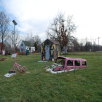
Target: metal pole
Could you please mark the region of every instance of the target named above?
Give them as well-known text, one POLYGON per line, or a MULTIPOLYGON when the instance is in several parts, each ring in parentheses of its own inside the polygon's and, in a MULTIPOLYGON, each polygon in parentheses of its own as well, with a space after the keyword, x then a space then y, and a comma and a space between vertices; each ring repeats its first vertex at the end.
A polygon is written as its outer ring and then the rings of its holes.
POLYGON ((14 25, 14 51, 15 49, 15 23, 14 25))
POLYGON ((15 52, 15 46, 16 48, 15 43, 15 27, 17 24, 15 20, 12 21, 14 25, 14 34, 13 32, 14 37, 13 35, 14 38, 13 38, 14 50, 15 52))
POLYGON ((98 37, 98 51, 100 48, 99 43, 100 37, 98 37))

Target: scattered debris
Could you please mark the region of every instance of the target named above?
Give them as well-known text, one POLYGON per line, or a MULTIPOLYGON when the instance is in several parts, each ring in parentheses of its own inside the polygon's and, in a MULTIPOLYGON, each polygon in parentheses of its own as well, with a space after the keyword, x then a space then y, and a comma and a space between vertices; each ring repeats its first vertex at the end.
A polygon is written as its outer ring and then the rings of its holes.
MULTIPOLYGON (((16 74, 16 70, 17 71, 21 73, 27 72, 26 71, 27 68, 26 67, 19 64, 15 62, 12 69, 6 74, 3 76, 8 77, 10 77, 16 74)), ((28 71, 27 73, 29 73, 28 71)))
POLYGON ((10 77, 17 74, 16 73, 16 72, 12 70, 13 71, 9 71, 9 72, 3 76, 7 77, 10 77))
POLYGON ((56 74, 64 72, 74 71, 75 69, 68 70, 56 71, 52 71, 54 70, 50 68, 45 70, 52 73, 52 74, 56 74))
POLYGON ((0 58, 0 61, 4 61, 8 58, 0 58))
POLYGON ((85 68, 87 66, 87 62, 86 59, 79 58, 75 58, 63 57, 58 57, 57 59, 57 63, 55 63, 49 67, 46 67, 46 71, 48 71, 55 74, 58 73, 66 72, 71 71, 77 70, 78 69, 85 68))
POLYGON ((40 62, 48 62, 46 61, 40 60, 42 61, 37 61, 40 62))
POLYGON ((18 70, 16 71, 23 73, 21 72, 26 72, 27 67, 26 69, 26 67, 19 64, 15 62, 13 66, 14 70, 18 70))
POLYGON ((17 60, 16 61, 17 53, 15 53, 11 55, 11 58, 15 59, 14 60, 13 64, 14 62, 13 67, 7 74, 3 75, 6 77, 10 77, 16 74, 16 72, 18 72, 22 73, 26 72, 26 68, 27 70, 26 66, 23 66, 19 64, 16 62, 17 60))

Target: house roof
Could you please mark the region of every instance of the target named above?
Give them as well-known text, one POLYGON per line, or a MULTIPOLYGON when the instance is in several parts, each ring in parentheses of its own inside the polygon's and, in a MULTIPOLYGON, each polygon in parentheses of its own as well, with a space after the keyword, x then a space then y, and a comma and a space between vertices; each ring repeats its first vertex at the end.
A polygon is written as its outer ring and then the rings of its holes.
POLYGON ((78 58, 74 58, 68 57, 60 56, 57 58, 61 59, 74 60, 86 61, 86 59, 78 58))
POLYGON ((55 40, 51 39, 49 39, 52 43, 57 44, 59 44, 59 42, 55 40))
POLYGON ((31 43, 28 41, 23 41, 26 46, 31 46, 31 43))
POLYGON ((59 42, 55 40, 51 39, 47 39, 43 42, 46 43, 52 42, 51 43, 59 45, 59 42))

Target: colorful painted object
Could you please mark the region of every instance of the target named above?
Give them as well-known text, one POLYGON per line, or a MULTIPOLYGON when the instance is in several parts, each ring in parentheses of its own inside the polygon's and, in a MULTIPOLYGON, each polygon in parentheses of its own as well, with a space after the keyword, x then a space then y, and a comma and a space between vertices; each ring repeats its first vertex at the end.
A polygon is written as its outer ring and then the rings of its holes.
POLYGON ((22 73, 25 72, 26 72, 26 67, 19 64, 15 62, 13 66, 16 71, 17 69, 17 71, 22 73))
POLYGON ((49 72, 54 73, 59 72, 57 73, 62 72, 72 71, 76 69, 86 68, 87 64, 87 63, 86 59, 78 58, 62 57, 58 57, 57 60, 57 62, 56 63, 52 65, 52 68, 48 68, 47 71, 51 71, 49 72))

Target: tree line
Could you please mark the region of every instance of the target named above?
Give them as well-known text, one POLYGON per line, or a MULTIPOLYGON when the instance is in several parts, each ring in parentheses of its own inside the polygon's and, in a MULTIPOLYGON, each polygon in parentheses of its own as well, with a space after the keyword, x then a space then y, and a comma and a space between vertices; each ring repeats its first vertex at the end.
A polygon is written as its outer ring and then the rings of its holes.
MULTIPOLYGON (((59 42, 61 50, 61 52, 66 53, 69 51, 98 51, 102 50, 102 46, 96 45, 97 44, 92 44, 92 42, 87 41, 85 44, 81 43, 79 43, 77 39, 73 36, 72 37, 72 33, 76 33, 75 32, 77 28, 77 27, 73 21, 73 17, 72 16, 68 16, 66 20, 64 16, 64 15, 60 13, 61 14, 57 15, 49 26, 46 33, 48 38, 50 39, 57 40, 59 42)), ((3 45, 4 41, 8 40, 12 42, 14 41, 13 32, 13 28, 11 28, 10 24, 10 20, 8 16, 7 16, 5 12, 1 11, 0 12, 0 42, 2 42, 1 51, 5 48, 4 47, 3 45)), ((35 47, 36 51, 40 51, 40 47, 42 42, 41 41, 40 37, 37 35, 33 36, 30 36, 28 40, 28 36, 25 40, 26 41, 29 43, 30 43, 30 45, 35 47)), ((16 43, 19 37, 16 31, 15 34, 16 32, 15 37, 16 37, 15 39, 16 43)))

